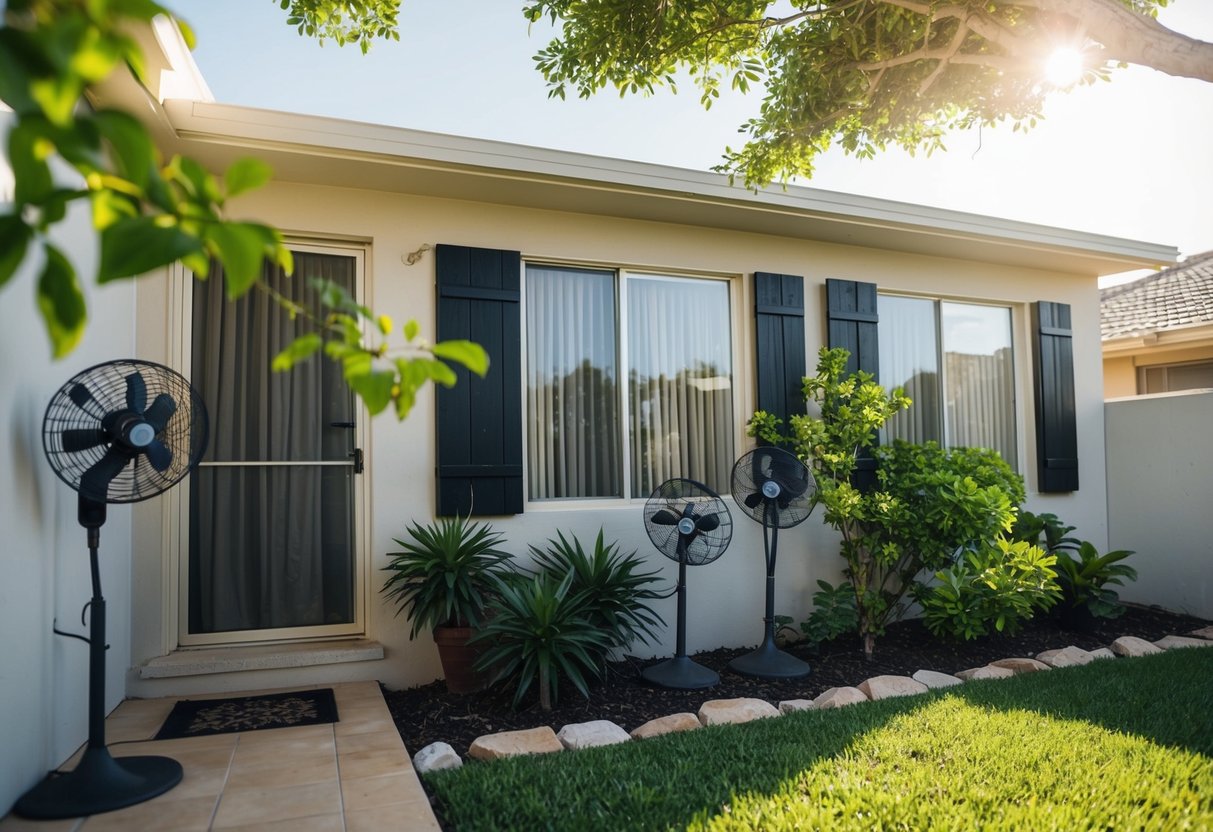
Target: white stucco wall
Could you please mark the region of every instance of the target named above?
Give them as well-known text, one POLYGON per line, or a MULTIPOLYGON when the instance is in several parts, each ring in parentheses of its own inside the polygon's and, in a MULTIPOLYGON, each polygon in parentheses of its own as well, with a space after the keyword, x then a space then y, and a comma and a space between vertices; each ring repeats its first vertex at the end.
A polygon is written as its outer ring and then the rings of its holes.
MULTIPOLYGON (((1107 542, 1097 282, 1089 277, 713 229, 331 187, 277 184, 244 199, 234 213, 267 221, 301 237, 367 242, 370 304, 400 321, 415 315, 428 335, 434 332, 434 260, 431 252, 410 268, 401 258, 427 244, 443 243, 522 250, 524 258, 734 275, 738 284, 736 379, 741 391, 736 440, 737 454, 748 448, 740 427, 754 406, 752 272, 757 270, 804 275, 806 282, 806 348, 810 370, 824 338, 823 284, 826 277, 875 281, 881 289, 1004 302, 1014 309, 1020 466, 1028 481, 1030 509, 1058 513, 1099 546, 1107 542), (1036 495, 1029 304, 1038 300, 1064 301, 1073 307, 1082 490, 1074 495, 1036 495)), ((378 589, 380 569, 410 520, 431 521, 434 508, 434 404, 431 390, 425 390, 405 424, 381 415, 365 440, 370 517, 371 584, 378 589)), ((757 643, 761 635, 764 576, 760 527, 735 511, 733 545, 717 563, 689 571, 689 650, 757 643)), ((386 645, 386 661, 302 670, 150 681, 131 676, 129 689, 137 695, 323 681, 334 678, 378 678, 395 687, 424 683, 438 676, 437 652, 428 638, 410 644, 405 620, 395 618, 372 591, 367 635, 386 645)), ((593 506, 530 506, 524 515, 494 521, 519 556, 560 529, 591 541, 600 526, 626 550, 637 550, 672 581, 677 567, 653 550, 643 530, 641 501, 593 506)), ((839 580, 841 563, 833 533, 816 518, 780 537, 777 611, 803 618, 817 579, 839 580)), ((138 508, 135 582, 149 589, 163 585, 165 557, 156 506, 138 508)), ((163 652, 171 639, 159 595, 140 590, 135 613, 133 666, 163 652)), ((181 315, 172 310, 164 277, 141 287, 141 312, 161 310, 171 333, 181 315)), ((160 360, 154 337, 145 346, 141 333, 141 357, 160 360)), ((660 645, 635 651, 669 653, 674 638, 671 631, 660 645)), ((673 626, 675 604, 671 599, 658 608, 673 626)))
POLYGON ((1108 480, 1109 547, 1133 550, 1136 554, 1126 562, 1138 571, 1138 579, 1119 592, 1123 599, 1213 619, 1213 499, 1209 491, 1213 466, 1213 391, 1195 391, 1112 400, 1105 404, 1108 480))
MULTIPOLYGON (((56 477, 43 455, 41 430, 44 412, 51 395, 76 372, 104 360, 132 355, 135 285, 127 280, 101 289, 91 282, 96 254, 88 211, 75 208, 54 238, 81 272, 91 320, 84 340, 70 357, 54 362, 35 300, 36 268, 24 268, 0 293, 0 631, 0 815, 50 769, 62 763, 87 737, 87 646, 51 633, 55 619, 61 629, 84 634, 79 611, 92 595, 85 532, 76 522, 76 493, 56 477)), ((130 509, 112 506, 101 539, 102 585, 108 603, 107 710, 125 698, 124 671, 130 660, 130 509)), ((0 192, 0 210, 6 210, 12 192, 0 192)), ((8 113, 0 113, 0 133, 6 132, 8 113)), ((8 179, 8 170, 0 170, 0 191, 8 179)))

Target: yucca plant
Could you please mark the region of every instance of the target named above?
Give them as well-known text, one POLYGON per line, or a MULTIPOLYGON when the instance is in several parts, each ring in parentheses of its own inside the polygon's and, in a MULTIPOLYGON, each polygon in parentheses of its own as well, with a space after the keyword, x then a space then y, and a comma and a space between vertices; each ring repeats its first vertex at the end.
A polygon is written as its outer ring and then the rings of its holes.
POLYGON ((1123 614, 1124 608, 1119 599, 1117 592, 1110 588, 1113 584, 1123 586, 1125 580, 1137 580, 1137 574, 1134 568, 1120 562, 1134 553, 1129 550, 1115 550, 1101 556, 1090 542, 1082 541, 1077 550, 1078 559, 1062 552, 1058 557, 1057 568, 1057 581, 1061 588, 1065 607, 1072 610, 1084 608, 1095 618, 1114 618, 1123 614))
POLYGON ((548 711, 557 695, 560 679, 567 678, 584 697, 589 698, 587 679, 601 674, 601 657, 610 645, 609 637, 587 614, 581 596, 572 593, 573 575, 568 573, 561 579, 550 573, 542 572, 533 576, 496 579, 496 596, 489 619, 471 641, 486 647, 475 663, 475 669, 492 673, 492 684, 512 679, 515 685, 514 706, 518 705, 534 684, 538 683, 541 709, 548 711))
POLYGON ((456 516, 424 525, 415 523, 407 529, 409 540, 394 540, 404 551, 389 553, 390 561, 382 570, 390 573, 380 591, 397 606, 396 614, 406 613, 411 622, 410 639, 415 638, 419 632, 440 627, 477 627, 497 585, 492 579, 509 570, 510 556, 498 549, 504 538, 486 523, 469 523, 469 518, 456 516))
POLYGON ((606 543, 601 529, 597 536, 592 552, 587 552, 574 534, 567 538, 558 530, 556 539, 550 539, 545 547, 530 547, 535 563, 544 571, 558 577, 571 576, 570 591, 579 601, 590 621, 606 633, 609 640, 608 649, 624 649, 637 639, 646 643, 655 636, 653 628, 665 621, 644 602, 663 597, 649 586, 658 581, 659 571, 641 571, 644 561, 634 553, 626 554, 619 551, 616 543, 606 543))

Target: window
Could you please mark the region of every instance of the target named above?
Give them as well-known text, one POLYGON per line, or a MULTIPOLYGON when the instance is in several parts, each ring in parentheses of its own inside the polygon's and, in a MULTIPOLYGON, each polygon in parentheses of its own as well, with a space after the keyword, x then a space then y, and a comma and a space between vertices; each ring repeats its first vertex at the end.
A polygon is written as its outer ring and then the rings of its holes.
POLYGON ((1013 355, 1010 308, 887 295, 878 295, 880 382, 887 388, 902 386, 913 401, 912 407, 892 418, 886 427, 887 438, 919 442, 933 440, 950 447, 984 447, 996 450, 1013 467, 1017 467, 1013 355))
POLYGON ((1196 389, 1213 388, 1213 362, 1208 361, 1143 367, 1138 367, 1138 394, 1151 394, 1196 389))
POLYGON ((733 455, 733 396, 729 285, 727 281, 539 265, 526 266, 526 394, 529 495, 532 500, 644 497, 669 477, 698 479, 717 491, 727 490, 733 455))

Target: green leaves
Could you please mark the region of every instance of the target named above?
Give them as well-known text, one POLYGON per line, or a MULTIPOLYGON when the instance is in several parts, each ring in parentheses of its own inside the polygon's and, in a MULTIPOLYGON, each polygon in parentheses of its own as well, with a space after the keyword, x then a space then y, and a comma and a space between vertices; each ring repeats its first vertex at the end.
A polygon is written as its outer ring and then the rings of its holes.
POLYGON ((139 216, 118 220, 101 231, 101 252, 97 278, 101 284, 120 278, 138 276, 176 261, 203 248, 200 241, 163 217, 139 216))
POLYGON ((32 230, 17 216, 0 216, 0 290, 10 280, 24 258, 27 247, 32 235, 32 230))
POLYGON ((251 223, 227 222, 209 226, 204 234, 208 250, 222 262, 225 268, 226 284, 226 294, 229 300, 234 300, 244 295, 260 277, 263 260, 271 254, 276 242, 276 233, 264 226, 251 223))
POLYGON ((323 345, 323 340, 319 334, 309 333, 297 338, 275 356, 271 363, 272 370, 276 372, 282 372, 290 370, 298 363, 308 358, 317 352, 323 345))
POLYGON ((87 318, 84 296, 76 280, 75 272, 66 257, 56 248, 48 244, 45 248, 46 261, 37 283, 37 302, 50 338, 54 357, 61 358, 72 351, 82 336, 87 318))
POLYGON ((225 186, 228 199, 244 192, 257 189, 269 182, 273 174, 272 168, 267 164, 259 160, 250 158, 246 158, 235 161, 229 168, 224 177, 225 186))
POLYGON ((489 367, 489 358, 485 350, 478 344, 464 340, 450 340, 435 344, 432 349, 434 355, 462 365, 472 372, 482 377, 486 375, 489 367))

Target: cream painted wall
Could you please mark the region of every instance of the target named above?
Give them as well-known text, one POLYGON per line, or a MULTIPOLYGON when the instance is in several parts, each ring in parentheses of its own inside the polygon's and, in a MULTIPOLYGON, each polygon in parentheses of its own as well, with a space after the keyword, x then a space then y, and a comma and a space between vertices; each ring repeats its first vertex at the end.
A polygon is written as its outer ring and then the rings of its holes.
MULTIPOLYGON (((753 407, 751 273, 758 269, 806 276, 806 346, 810 369, 824 337, 823 284, 827 277, 876 281, 883 289, 1006 302, 1015 309, 1021 469, 1032 493, 1035 480, 1028 303, 1037 300, 1065 301, 1073 306, 1082 491, 1070 496, 1030 496, 1031 509, 1056 512, 1098 544, 1106 543, 1102 398, 1098 328, 1098 292, 1093 278, 727 231, 318 186, 276 184, 241 201, 236 214, 257 217, 301 236, 368 241, 371 305, 401 321, 415 315, 428 335, 434 332, 434 261, 432 251, 410 268, 401 258, 425 245, 444 243, 522 250, 524 258, 734 275, 738 283, 736 363, 739 390, 737 452, 745 449, 740 426, 753 407)), ((434 504, 434 404, 432 390, 425 390, 406 423, 379 416, 365 442, 371 511, 370 552, 374 576, 410 520, 430 521, 434 504)), ((689 572, 689 648, 695 650, 757 643, 761 636, 763 581, 761 528, 735 511, 732 548, 718 562, 689 572)), ((534 506, 521 516, 494 521, 519 556, 560 529, 591 539, 601 527, 627 550, 636 549, 672 581, 677 567, 653 550, 643 531, 640 501, 630 505, 534 506)), ((395 687, 427 682, 438 675, 437 653, 428 639, 409 643, 406 623, 372 598, 367 633, 387 647, 386 661, 354 666, 258 674, 258 685, 310 682, 343 671, 347 678, 378 678, 395 687)), ((836 537, 815 518, 780 538, 777 611, 803 618, 816 580, 841 578, 836 537)), ((159 599, 141 592, 135 622, 134 666, 164 651, 159 599)), ((130 690, 141 695, 214 687, 249 687, 241 679, 216 677, 130 682, 130 690)), ((136 550, 136 585, 152 588, 162 582, 162 551, 139 532, 136 550)), ((670 631, 659 646, 635 648, 637 653, 669 653, 674 637, 670 631)), ((659 606, 672 625, 674 602, 659 606)))
POLYGON ((1133 396, 1137 395, 1136 367, 1132 356, 1115 355, 1117 356, 1106 356, 1103 361, 1104 387, 1104 395, 1106 399, 1133 396))
POLYGON ((1119 593, 1124 599, 1213 619, 1213 515, 1210 511, 1209 473, 1213 468, 1213 442, 1210 438, 1210 427, 1213 423, 1213 391, 1145 396, 1109 402, 1105 405, 1107 431, 1109 547, 1136 551, 1127 562, 1138 571, 1139 578, 1119 593))
POLYGON ((1213 360, 1213 343, 1186 346, 1163 343, 1144 346, 1132 353, 1107 353, 1104 358, 1104 396, 1108 399, 1137 395, 1137 368, 1160 365, 1213 360))
MULTIPOLYGON (((69 358, 54 362, 35 302, 35 269, 25 268, 0 292, 0 473, 0 559, 5 575, 0 584, 0 776, 0 816, 50 769, 62 763, 87 737, 87 646, 52 634, 55 619, 63 630, 82 633, 80 609, 92 596, 85 531, 76 523, 76 493, 54 475, 42 452, 42 420, 49 398, 75 373, 98 362, 132 355, 135 284, 126 280, 100 289, 87 277, 83 280, 91 321, 83 342, 69 358)), ((130 509, 111 506, 101 539, 102 586, 108 604, 107 711, 124 699, 124 671, 130 659, 130 509)), ((55 239, 85 276, 91 274, 96 262, 89 212, 73 209, 55 239)), ((0 170, 0 184, 8 172, 0 170)))

